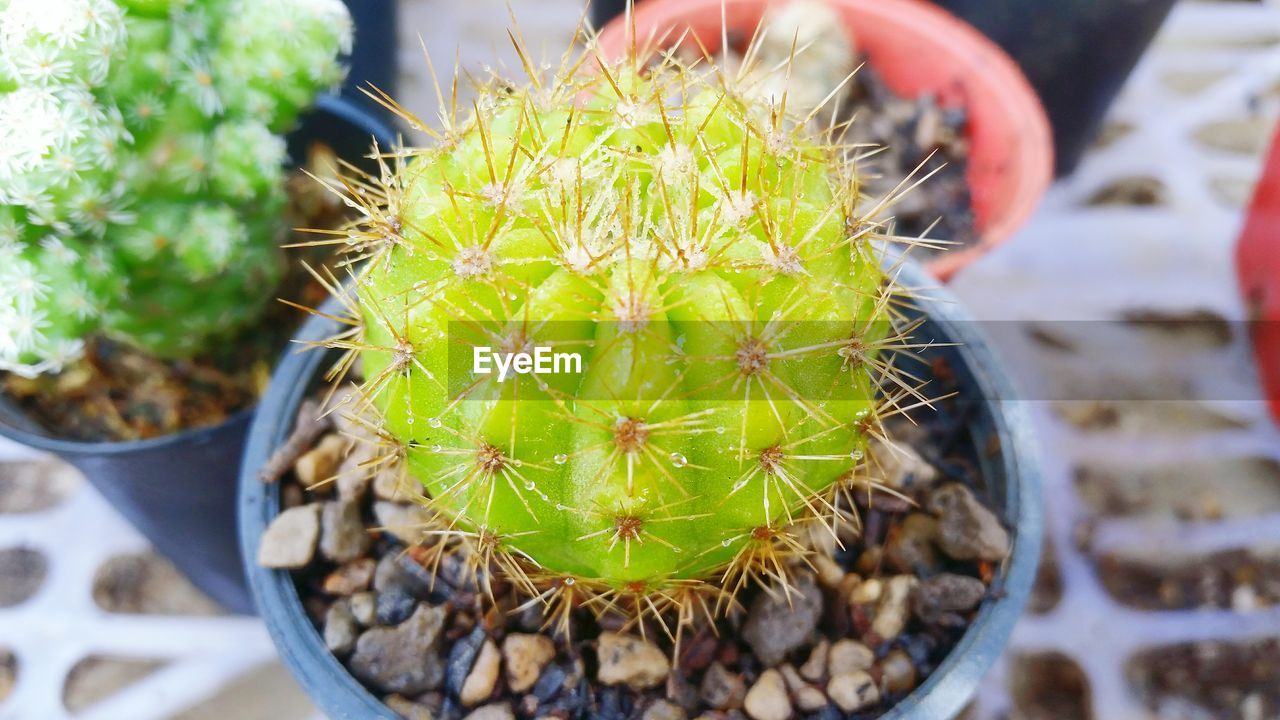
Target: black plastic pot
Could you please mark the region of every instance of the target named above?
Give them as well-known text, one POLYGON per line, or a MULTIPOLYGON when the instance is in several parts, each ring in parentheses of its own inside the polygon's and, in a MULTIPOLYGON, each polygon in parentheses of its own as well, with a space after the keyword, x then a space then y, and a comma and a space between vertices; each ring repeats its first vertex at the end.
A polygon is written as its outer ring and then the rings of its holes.
MULTIPOLYGON (((932 340, 940 345, 921 352, 927 358, 946 358, 964 397, 975 403, 970 432, 974 453, 991 485, 985 491, 1012 532, 1012 553, 993 581, 992 592, 961 641, 927 681, 883 717, 899 720, 938 720, 956 715, 970 698, 987 669, 1001 653, 1029 595, 1039 559, 1043 525, 1039 463, 1028 417, 1015 397, 1008 376, 966 314, 921 270, 913 265, 901 275, 904 286, 928 288, 927 299, 918 300, 929 320, 915 334, 917 343, 932 340)), ((321 352, 288 355, 279 365, 252 426, 240 476, 240 520, 241 544, 255 601, 284 662, 318 707, 333 720, 398 717, 359 683, 326 648, 322 638, 305 613, 290 573, 258 567, 255 560, 260 537, 280 509, 279 485, 264 485, 257 477, 260 468, 291 431, 300 404, 321 382, 319 377, 333 358, 321 352)), ((298 339, 312 342, 334 334, 339 325, 322 317, 313 317, 304 327, 298 339)))
MULTIPOLYGON (((220 425, 135 442, 82 442, 57 438, 21 413, 9 399, 0 394, 0 435, 25 445, 56 455, 80 470, 93 486, 137 529, 203 592, 234 613, 252 613, 254 608, 247 589, 236 536, 236 476, 253 410, 242 411, 220 425)), ((395 136, 380 119, 340 98, 323 97, 289 137, 291 157, 299 159, 308 143, 319 141, 330 146, 342 157, 355 162, 369 151, 372 136, 388 146, 395 136)))
POLYGON ((342 91, 343 96, 372 111, 383 115, 384 110, 359 90, 372 85, 390 95, 395 96, 398 45, 397 38, 397 0, 346 0, 355 25, 355 35, 348 76, 342 91))
POLYGON ((1177 0, 948 0, 932 0, 966 20, 990 37, 1017 61, 1042 100, 1053 126, 1058 174, 1063 176, 1073 170, 1096 134, 1108 108, 1177 0))
MULTIPOLYGON (((1019 65, 1040 96, 1053 126, 1057 175, 1071 173, 1094 138, 1111 103, 1177 0, 962 0, 930 0, 966 20, 1001 46, 1019 65)), ((599 28, 624 11, 628 0, 591 0, 590 12, 593 24, 599 28)))

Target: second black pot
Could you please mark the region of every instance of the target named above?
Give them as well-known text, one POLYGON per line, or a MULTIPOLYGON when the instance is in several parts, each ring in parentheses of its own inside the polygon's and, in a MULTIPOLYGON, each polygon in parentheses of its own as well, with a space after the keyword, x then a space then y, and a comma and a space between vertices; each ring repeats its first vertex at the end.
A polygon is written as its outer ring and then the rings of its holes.
MULTIPOLYGON (((1011 532, 1012 550, 1009 559, 998 569, 989 594, 964 636, 931 676, 909 696, 882 716, 882 720, 939 720, 955 716, 974 693, 983 675, 1002 651, 1026 604, 1039 561, 1043 527, 1038 451, 1029 420, 1010 385, 1010 379, 970 317, 917 266, 909 266, 899 278, 905 287, 928 290, 914 294, 925 322, 913 334, 913 342, 929 345, 917 352, 928 361, 946 361, 964 403, 972 404, 963 436, 988 485, 974 490, 986 496, 1011 532)), ((333 355, 317 351, 286 356, 277 368, 251 429, 240 475, 240 540, 255 601, 284 663, 318 707, 332 720, 395 720, 399 717, 358 682, 326 647, 320 632, 313 626, 289 571, 264 569, 255 564, 260 537, 280 511, 280 487, 261 483, 258 471, 291 431, 300 404, 318 387, 333 355)), ((301 329, 299 341, 318 342, 341 329, 336 320, 316 315, 301 329)))
MULTIPOLYGON (((142 441, 124 442, 81 442, 57 438, 22 414, 6 397, 0 395, 0 434, 21 444, 54 454, 77 468, 114 507, 202 591, 233 613, 252 613, 254 608, 247 589, 236 536, 236 479, 246 434, 254 413, 245 409, 222 424, 142 441)), ((304 158, 307 145, 318 141, 331 147, 340 157, 355 162, 368 153, 374 136, 383 147, 390 147, 395 134, 381 119, 340 98, 322 97, 288 138, 291 158, 304 158)))
POLYGON ((1041 98, 1052 123, 1058 176, 1073 170, 1092 141, 1114 99, 1177 0, 951 0, 931 0, 974 25, 1014 57, 1041 98))

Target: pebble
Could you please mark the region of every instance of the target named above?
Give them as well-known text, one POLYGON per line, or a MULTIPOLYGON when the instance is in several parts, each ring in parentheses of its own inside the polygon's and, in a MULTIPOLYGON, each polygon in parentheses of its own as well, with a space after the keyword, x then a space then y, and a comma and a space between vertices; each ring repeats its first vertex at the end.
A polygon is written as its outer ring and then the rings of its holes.
POLYGON ((880 579, 875 578, 871 578, 857 584, 851 591, 849 597, 850 604, 861 604, 872 603, 878 601, 882 594, 884 585, 880 579))
POLYGON ((305 488, 311 488, 322 482, 333 478, 350 444, 348 440, 339 434, 332 433, 325 436, 310 450, 299 457, 294 466, 294 472, 300 484, 305 488))
POLYGON ((875 617, 870 628, 883 640, 890 640, 900 635, 905 628, 909 617, 909 602, 912 591, 919 582, 916 577, 908 575, 898 575, 889 579, 885 586, 885 590, 877 606, 875 617))
POLYGON ((832 676, 846 674, 857 671, 865 671, 871 668, 875 661, 875 654, 871 649, 861 642, 850 639, 842 639, 833 644, 830 649, 828 659, 828 671, 832 676))
POLYGON ((399 589, 419 597, 425 597, 431 590, 433 577, 424 568, 408 556, 398 552, 390 552, 379 560, 374 573, 373 588, 381 593, 399 589))
POLYGON ((335 483, 337 487, 337 494, 339 498, 353 500, 363 500, 367 494, 371 480, 367 468, 360 466, 371 457, 368 442, 355 442, 346 457, 338 468, 335 483))
POLYGON ((474 706, 487 699, 491 696, 496 685, 500 670, 501 662, 501 654, 496 644, 491 640, 486 639, 472 668, 462 685, 459 699, 462 704, 468 706, 474 706))
POLYGON ((414 613, 417 602, 413 596, 399 588, 393 588, 378 594, 375 603, 375 616, 378 624, 390 626, 398 625, 408 619, 414 613))
POLYGON ((350 597, 349 602, 352 615, 359 624, 365 627, 372 627, 376 621, 376 595, 371 592, 359 592, 350 597))
POLYGON ((889 441, 878 437, 873 437, 870 442, 870 454, 873 459, 873 465, 880 473, 880 481, 890 488, 902 491, 913 491, 928 488, 936 482, 938 475, 936 468, 925 460, 914 447, 905 443, 889 441))
POLYGON ((380 501, 374 503, 374 514, 378 528, 410 545, 417 543, 422 537, 424 530, 430 527, 435 519, 434 513, 424 505, 380 501))
POLYGON ((435 715, 428 706, 414 702, 400 695, 393 694, 384 698, 383 702, 394 712, 405 720, 436 720, 435 715))
POLYGON ((783 675, 777 670, 770 669, 763 672, 760 677, 747 693, 744 702, 744 709, 753 720, 788 720, 792 714, 792 708, 783 675))
POLYGON ((926 575, 935 570, 940 563, 934 545, 938 532, 938 521, 929 515, 917 511, 906 516, 903 520, 890 534, 885 547, 885 557, 899 572, 926 575))
POLYGON ((305 567, 314 559, 320 531, 320 505, 310 504, 289 509, 279 514, 271 523, 261 538, 257 559, 259 566, 280 569, 293 569, 305 567))
POLYGON ((824 637, 812 650, 808 659, 799 669, 801 677, 811 682, 822 682, 827 674, 827 662, 830 644, 824 637))
POLYGON ((470 633, 456 640, 448 650, 445 678, 445 687, 451 697, 458 698, 484 644, 488 639, 487 633, 483 627, 475 627, 470 633))
POLYGON ((599 638, 597 652, 599 663, 597 674, 598 681, 606 685, 624 684, 636 691, 655 687, 665 681, 670 671, 670 663, 665 653, 654 644, 638 637, 611 632, 603 632, 599 638))
POLYGON ((515 716, 511 708, 508 703, 493 703, 479 708, 467 715, 463 720, 515 720, 515 716))
POLYGON ((367 590, 372 581, 376 565, 375 561, 371 558, 361 558, 341 566, 324 578, 323 585, 324 592, 331 595, 352 596, 367 590))
POLYGON ((889 652, 881 662, 882 676, 882 683, 887 693, 894 695, 905 694, 915 687, 918 681, 918 675, 916 666, 909 655, 900 648, 889 652))
POLYGON ((778 670, 782 675, 789 691, 794 692, 807 684, 799 675, 794 666, 788 663, 779 667, 778 670))
POLYGON ((846 575, 845 569, 827 555, 818 555, 812 559, 819 583, 825 587, 834 589, 838 587, 846 575))
POLYGON ((822 593, 810 577, 802 575, 790 593, 776 593, 776 597, 762 592, 753 601, 741 634, 765 667, 775 666, 784 660, 788 654, 810 639, 820 618, 823 608, 822 593))
POLYGON ((699 703, 699 688, 687 679, 686 672, 673 672, 669 678, 665 688, 665 695, 666 699, 675 703, 683 708, 691 710, 697 708, 699 703))
POLYGON ((372 481, 372 487, 375 497, 379 499, 399 503, 410 503, 424 497, 422 486, 411 478, 400 464, 391 464, 378 470, 372 481))
POLYGON ((863 671, 834 675, 828 685, 827 694, 840 709, 846 712, 853 712, 879 702, 880 693, 869 673, 863 671))
POLYGON ((534 686, 545 667, 555 657, 556 649, 551 639, 543 635, 514 633, 505 638, 502 645, 502 653, 505 663, 508 684, 511 690, 518 693, 526 692, 534 686))
POLYGON ((1009 551, 1009 535, 993 512, 979 502, 965 486, 958 483, 950 483, 934 491, 928 499, 927 508, 939 517, 937 544, 944 553, 957 560, 980 560, 997 563, 1005 558, 1009 551))
POLYGON ((332 604, 326 613, 323 631, 323 635, 326 646, 334 655, 347 656, 355 647, 359 633, 359 626, 351 611, 349 603, 346 599, 340 599, 332 604))
POLYGON ((361 515, 360 502, 352 500, 324 502, 321 517, 320 551, 327 559, 339 563, 345 563, 359 558, 368 552, 372 541, 364 525, 361 515))
POLYGON ((731 672, 721 662, 714 662, 708 668, 704 674, 699 690, 699 696, 707 706, 717 709, 735 709, 741 707, 746 693, 745 684, 740 674, 731 672))
POLYGON ((684 709, 673 703, 662 699, 658 699, 647 708, 641 717, 641 720, 686 720, 687 715, 684 709))
POLYGON ((357 678, 384 692, 415 695, 437 688, 443 679, 444 669, 439 651, 446 614, 445 608, 420 604, 409 620, 396 627, 370 629, 361 634, 348 667, 357 678))
POLYGON ((572 684, 569 680, 570 673, 561 665, 552 665, 543 672, 535 684, 532 691, 533 695, 541 701, 549 701, 567 685, 572 684))
POLYGON ((911 608, 914 615, 927 624, 951 627, 962 627, 967 623, 963 614, 974 609, 986 595, 987 587, 981 580, 972 577, 948 573, 943 573, 924 580, 916 587, 911 596, 911 608))
POLYGON ((807 712, 814 712, 820 710, 828 705, 828 699, 824 693, 819 689, 810 685, 807 685, 794 692, 794 698, 796 706, 802 711, 807 712))
POLYGON ((936 105, 929 104, 922 107, 913 135, 913 141, 916 146, 922 149, 934 149, 942 145, 947 139, 941 111, 936 105))

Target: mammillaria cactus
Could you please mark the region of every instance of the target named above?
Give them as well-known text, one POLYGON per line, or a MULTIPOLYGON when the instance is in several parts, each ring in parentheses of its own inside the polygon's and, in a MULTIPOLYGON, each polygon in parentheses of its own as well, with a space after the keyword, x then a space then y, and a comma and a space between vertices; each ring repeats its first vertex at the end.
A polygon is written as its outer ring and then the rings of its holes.
POLYGON ((447 118, 441 131, 405 116, 436 140, 429 148, 399 150, 381 177, 352 180, 345 194, 365 215, 342 239, 360 270, 341 296, 352 312, 352 329, 328 344, 350 352, 340 369, 358 358, 364 382, 343 411, 365 417, 410 475, 420 481, 442 524, 436 536, 465 539, 475 567, 494 563, 528 593, 655 613, 730 593, 754 579, 785 583, 788 559, 801 552, 810 527, 834 534, 851 507, 840 496, 874 484, 864 454, 890 404, 914 394, 907 376, 893 372, 886 350, 903 343, 892 329, 892 281, 881 263, 883 234, 870 217, 882 208, 860 208, 858 177, 839 149, 809 128, 817 108, 788 108, 785 96, 762 102, 733 78, 718 77, 668 57, 641 71, 635 57, 616 65, 588 53, 585 60, 524 85, 498 79, 482 89, 467 121, 447 118))
POLYGON ((253 320, 274 289, 282 264, 277 245, 282 229, 284 142, 281 135, 318 93, 343 77, 339 56, 350 50, 351 22, 344 3, 333 0, 0 0, 0 260, 0 369, 29 375, 58 370, 80 353, 85 336, 101 332, 163 358, 188 357, 253 320))

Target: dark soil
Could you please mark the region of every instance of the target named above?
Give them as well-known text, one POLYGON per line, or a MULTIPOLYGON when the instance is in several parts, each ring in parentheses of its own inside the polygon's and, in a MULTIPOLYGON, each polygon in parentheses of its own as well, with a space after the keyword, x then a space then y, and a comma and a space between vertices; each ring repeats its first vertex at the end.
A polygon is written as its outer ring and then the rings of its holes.
POLYGON ((965 135, 968 119, 964 108, 943 108, 929 95, 911 100, 894 94, 885 84, 873 66, 866 64, 853 77, 850 97, 840 109, 842 121, 851 119, 844 138, 845 143, 868 143, 884 149, 858 165, 869 176, 864 192, 873 198, 883 197, 905 178, 922 178, 932 172, 932 177, 901 198, 889 211, 895 218, 890 232, 905 238, 925 238, 944 242, 917 246, 914 252, 928 254, 957 250, 979 242, 967 179, 969 148, 965 135))
POLYGON ((1147 706, 1154 712, 1176 712, 1185 717, 1195 717, 1200 710, 1208 717, 1236 720, 1276 717, 1280 710, 1280 649, 1280 639, 1268 638, 1258 640, 1234 642, 1210 641, 1162 647, 1142 652, 1129 663, 1125 673, 1147 706))

